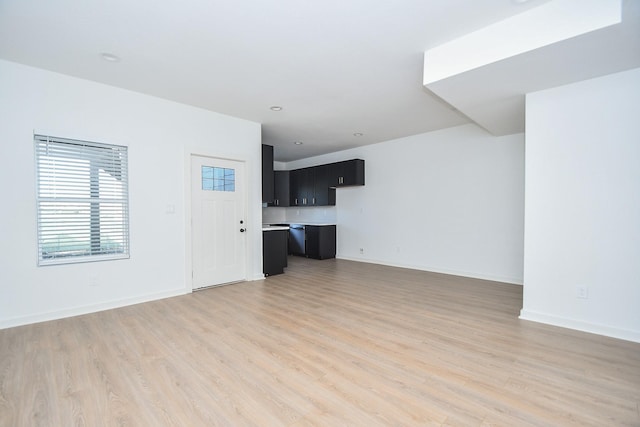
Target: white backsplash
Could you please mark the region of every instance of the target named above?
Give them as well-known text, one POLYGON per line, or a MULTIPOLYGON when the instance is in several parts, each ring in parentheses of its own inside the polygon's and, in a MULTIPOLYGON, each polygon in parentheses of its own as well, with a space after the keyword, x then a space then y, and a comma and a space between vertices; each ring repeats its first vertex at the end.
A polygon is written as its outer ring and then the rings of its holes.
POLYGON ((262 212, 263 224, 292 223, 324 223, 335 224, 337 219, 337 210, 335 206, 327 206, 323 207, 263 207, 262 212))

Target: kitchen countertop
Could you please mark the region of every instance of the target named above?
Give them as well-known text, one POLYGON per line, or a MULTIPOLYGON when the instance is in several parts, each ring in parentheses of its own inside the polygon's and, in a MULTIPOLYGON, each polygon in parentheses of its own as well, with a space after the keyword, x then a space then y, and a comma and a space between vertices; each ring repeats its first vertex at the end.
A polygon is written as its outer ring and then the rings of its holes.
POLYGON ((262 231, 272 231, 285 230, 289 230, 289 227, 287 226, 276 226, 267 224, 263 224, 262 229, 262 231))
MULTIPOLYGON (((262 224, 262 231, 286 230, 289 230, 289 225, 285 225, 288 223, 278 223, 277 225, 269 224, 262 224)), ((305 222, 292 222, 288 224, 311 226, 335 226, 335 223, 327 223, 305 222)))
POLYGON ((309 226, 328 226, 337 225, 334 223, 324 223, 306 222, 299 222, 295 223, 291 223, 291 224, 295 224, 309 226))
POLYGON ((303 221, 299 222, 280 222, 276 224, 263 224, 263 227, 283 226, 287 227, 290 225, 300 225, 321 226, 327 226, 336 225, 336 223, 332 223, 312 222, 306 222, 303 221))

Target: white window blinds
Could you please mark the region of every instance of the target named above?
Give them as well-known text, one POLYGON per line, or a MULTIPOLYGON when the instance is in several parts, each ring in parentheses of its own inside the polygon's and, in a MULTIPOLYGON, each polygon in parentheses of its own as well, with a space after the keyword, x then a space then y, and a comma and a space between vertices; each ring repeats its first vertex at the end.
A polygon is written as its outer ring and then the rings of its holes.
POLYGON ((55 264, 121 258, 129 258, 129 225, 127 147, 66 139, 40 135, 34 135, 36 165, 38 245, 39 265, 55 264))

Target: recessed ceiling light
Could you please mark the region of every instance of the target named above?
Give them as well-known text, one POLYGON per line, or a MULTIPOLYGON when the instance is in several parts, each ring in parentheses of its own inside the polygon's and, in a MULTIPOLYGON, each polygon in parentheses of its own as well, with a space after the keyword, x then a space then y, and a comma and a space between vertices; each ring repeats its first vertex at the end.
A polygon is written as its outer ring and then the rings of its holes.
POLYGON ((280 106, 272 106, 269 108, 273 111, 281 111, 283 108, 280 106))
POLYGON ((294 141, 293 144, 298 145, 303 145, 303 142, 301 141, 294 141))
POLYGON ((530 0, 510 0, 513 2, 511 3, 518 4, 522 4, 527 2, 530 0))
POLYGON ((106 52, 104 52, 100 54, 100 55, 103 60, 110 62, 119 62, 121 58, 114 54, 106 52))
POLYGON ((361 137, 365 134, 358 132, 354 133, 353 132, 353 136, 357 137, 361 137))

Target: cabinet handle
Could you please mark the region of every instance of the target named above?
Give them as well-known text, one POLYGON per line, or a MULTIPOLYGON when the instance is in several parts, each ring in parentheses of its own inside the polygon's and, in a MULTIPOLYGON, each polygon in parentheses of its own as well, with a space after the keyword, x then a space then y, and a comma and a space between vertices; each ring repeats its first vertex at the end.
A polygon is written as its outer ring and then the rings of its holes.
POLYGON ((312 204, 315 205, 316 203, 316 201, 315 196, 312 200, 312 204))
POLYGON ((295 205, 298 205, 298 200, 299 199, 295 198, 295 205))

